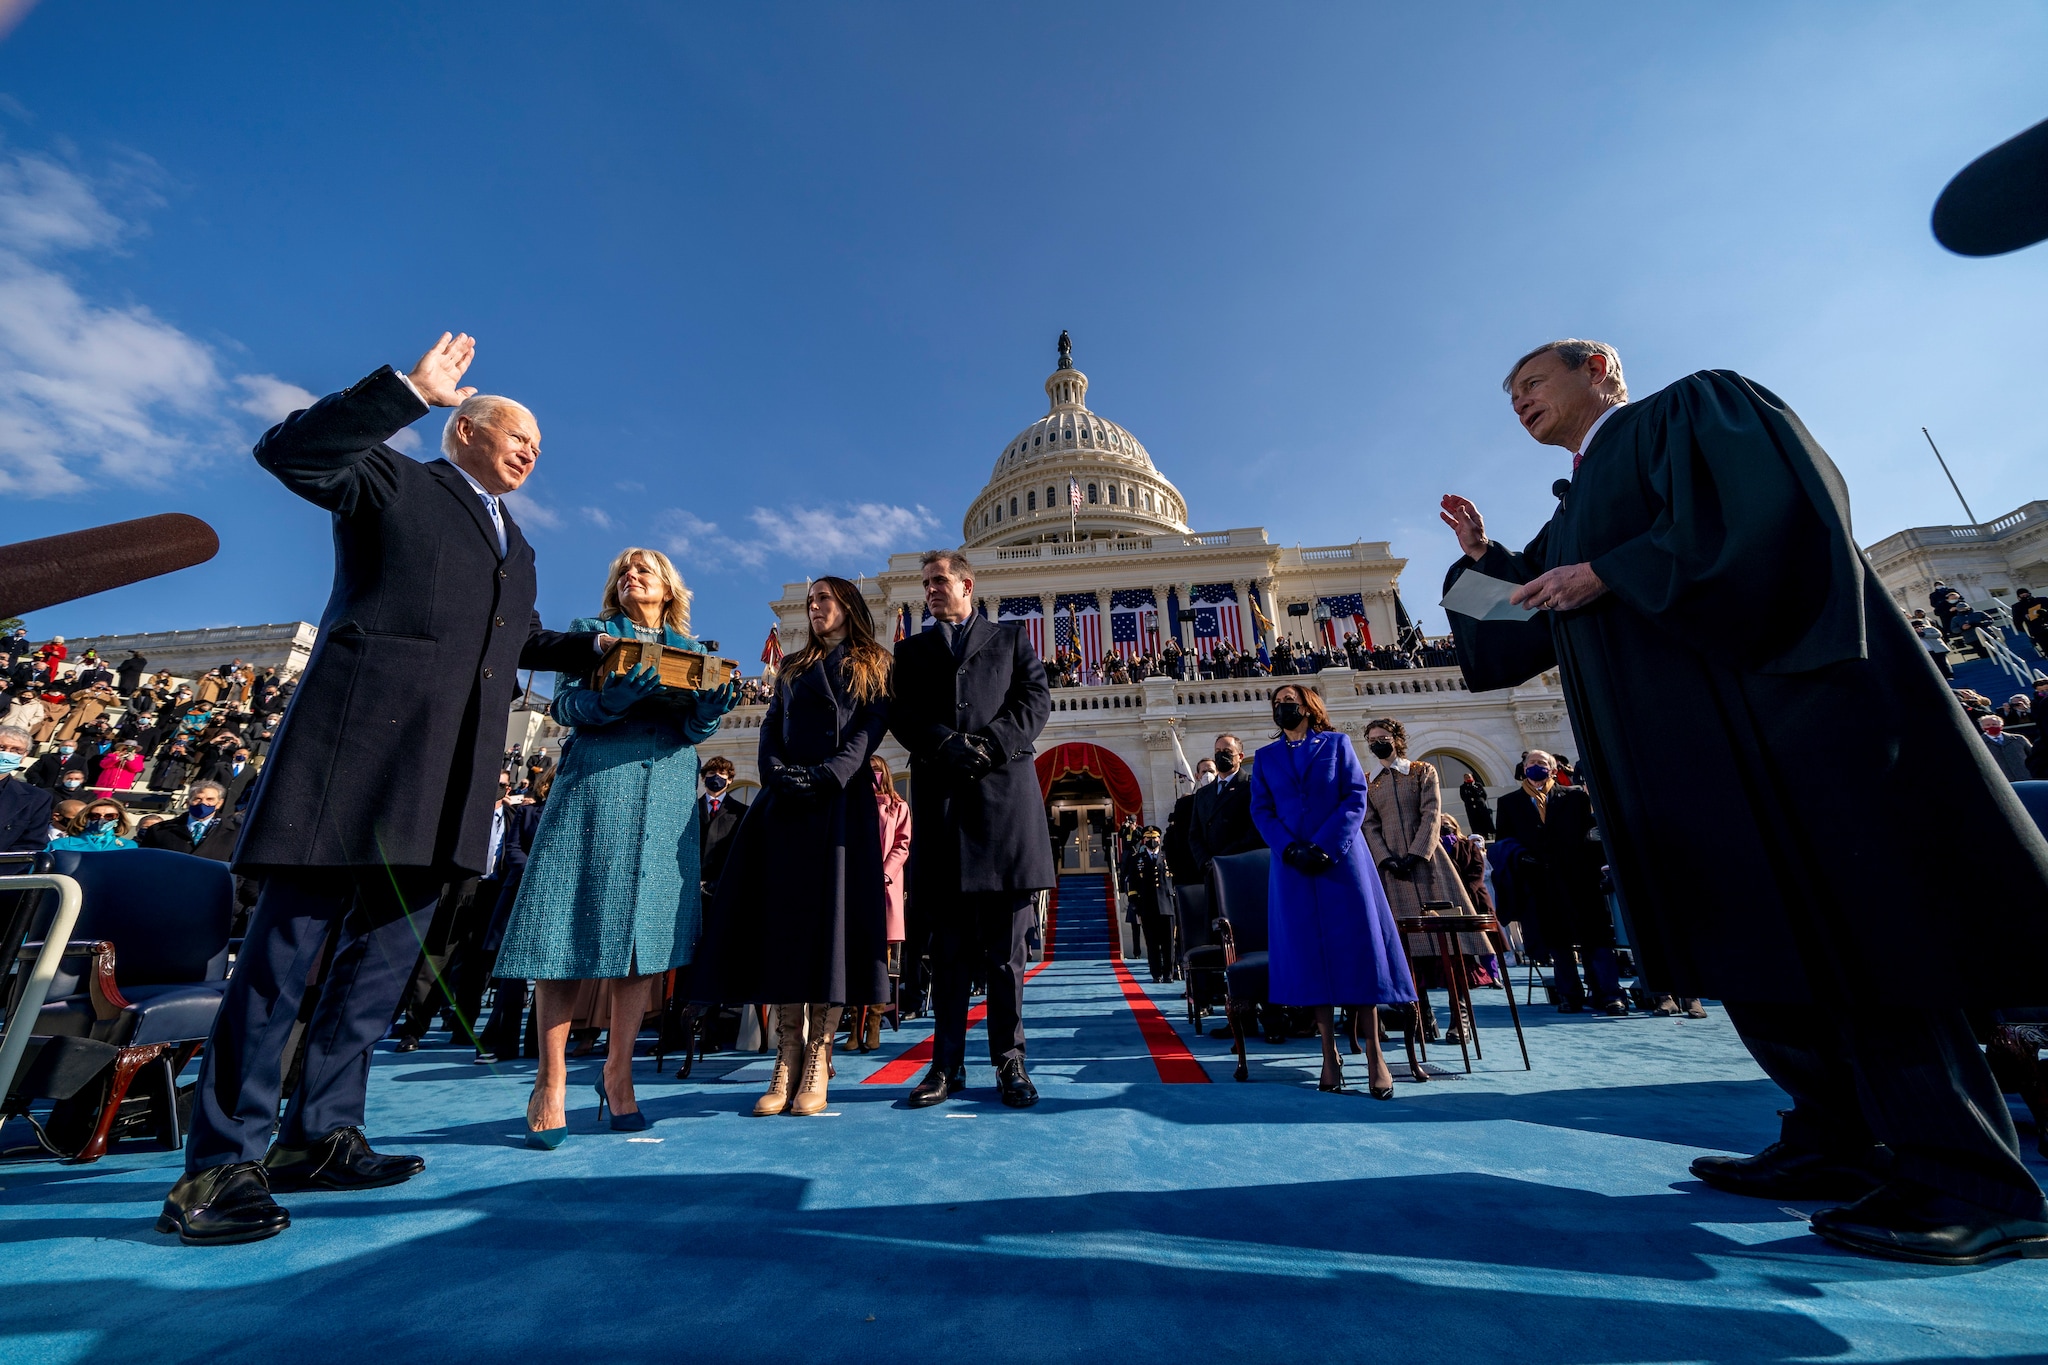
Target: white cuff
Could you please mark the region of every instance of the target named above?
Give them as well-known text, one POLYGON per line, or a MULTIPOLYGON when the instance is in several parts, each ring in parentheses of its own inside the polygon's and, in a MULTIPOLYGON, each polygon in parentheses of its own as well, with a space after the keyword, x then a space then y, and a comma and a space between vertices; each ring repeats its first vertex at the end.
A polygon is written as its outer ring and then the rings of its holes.
POLYGON ((394 372, 413 396, 421 402, 423 406, 431 410, 432 404, 427 401, 407 374, 401 371, 397 371, 394 366, 394 372))

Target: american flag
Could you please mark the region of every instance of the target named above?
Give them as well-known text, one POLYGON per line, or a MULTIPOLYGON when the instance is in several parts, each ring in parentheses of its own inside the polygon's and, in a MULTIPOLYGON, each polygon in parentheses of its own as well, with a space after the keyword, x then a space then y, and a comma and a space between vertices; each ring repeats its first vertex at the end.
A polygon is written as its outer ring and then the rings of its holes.
POLYGON ((779 627, 771 624, 761 656, 761 663, 766 667, 772 668, 779 667, 783 657, 782 649, 779 643, 779 627))
POLYGON ((1063 594, 1055 600, 1055 644, 1057 649, 1076 649, 1085 663, 1096 663, 1101 657, 1101 639, 1099 606, 1094 594, 1063 594))
POLYGON ((1365 616, 1362 594, 1351 594, 1321 597, 1320 602, 1330 611, 1330 619, 1320 623, 1320 630, 1326 647, 1333 649, 1338 647, 1345 629, 1343 623, 1346 617, 1351 621, 1350 629, 1357 634, 1366 649, 1372 648, 1372 638, 1369 624, 1365 616))
POLYGON ((1226 642, 1235 650, 1243 650, 1242 626, 1234 586, 1228 583, 1191 585, 1190 595, 1196 651, 1200 657, 1209 657, 1219 640, 1226 642))
POLYGON ((1077 479, 1070 478, 1069 493, 1069 503, 1072 508, 1079 509, 1083 504, 1081 487, 1077 479))
POLYGON ((1157 646, 1157 610, 1153 593, 1148 589, 1113 591, 1111 600, 1110 639, 1112 650, 1128 659, 1150 651, 1157 646))
POLYGON ((1034 652, 1041 658, 1046 657, 1044 638, 1044 620, 1041 599, 1034 596, 1002 598, 998 606, 998 623, 1015 623, 1021 625, 1030 639, 1034 652))

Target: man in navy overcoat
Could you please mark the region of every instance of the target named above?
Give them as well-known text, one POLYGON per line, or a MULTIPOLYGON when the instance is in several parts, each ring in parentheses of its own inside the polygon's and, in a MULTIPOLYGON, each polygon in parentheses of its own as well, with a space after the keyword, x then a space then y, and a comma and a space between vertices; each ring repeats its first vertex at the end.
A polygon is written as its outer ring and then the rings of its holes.
POLYGON ((574 672, 593 667, 605 636, 546 633, 535 610, 535 556, 501 499, 522 484, 539 456, 539 429, 522 405, 459 386, 476 348, 470 337, 444 335, 406 377, 387 367, 273 426, 254 447, 257 464, 332 516, 337 573, 315 647, 264 769, 233 860, 236 873, 263 879, 263 889, 203 1058, 183 1179, 172 1189, 156 1227, 190 1245, 258 1240, 290 1225, 271 1189, 362 1189, 399 1182, 424 1169, 419 1157, 373 1153, 361 1130, 371 1047, 386 1029, 418 954, 418 937, 441 885, 484 870, 499 759, 499 737, 522 667, 574 672), (433 407, 457 407, 441 442, 448 458, 419 463, 385 443, 433 407), (286 1046, 310 980, 317 997, 306 1031, 300 1084, 280 1125, 278 1110, 286 1046))

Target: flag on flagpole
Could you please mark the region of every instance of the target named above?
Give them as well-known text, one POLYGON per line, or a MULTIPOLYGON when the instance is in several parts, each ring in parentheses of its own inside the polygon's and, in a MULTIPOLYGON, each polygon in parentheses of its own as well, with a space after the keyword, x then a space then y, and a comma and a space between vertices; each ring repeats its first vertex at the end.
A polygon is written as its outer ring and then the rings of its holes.
POLYGON ((1129 659, 1149 651, 1147 636, 1156 632, 1156 611, 1153 592, 1149 589, 1116 590, 1111 597, 1110 642, 1112 651, 1129 659))
POLYGON ((1200 657, 1206 658, 1213 653, 1218 641, 1228 643, 1234 651, 1243 649, 1242 627, 1234 585, 1228 583, 1191 585, 1190 600, 1193 609, 1195 649, 1200 657))
POLYGON ((779 640, 779 625, 771 625, 760 658, 761 663, 768 669, 779 668, 783 655, 779 640))
POLYGON ((1194 770, 1189 761, 1182 745, 1177 723, 1169 731, 1172 739, 1175 755, 1175 778, 1177 790, 1183 785, 1189 790, 1193 790, 1196 785, 1194 770))
POLYGON ((1352 628, 1365 648, 1372 648, 1370 625, 1366 619, 1362 593, 1320 597, 1320 602, 1328 609, 1329 617, 1320 623, 1320 630, 1325 646, 1334 650, 1339 647, 1341 639, 1340 623, 1345 617, 1350 620, 1352 628))
POLYGON ((1031 642, 1035 654, 1042 659, 1046 657, 1043 607, 1041 599, 1035 596, 1001 598, 999 602, 997 614, 998 623, 1016 624, 1022 628, 1031 642))
POLYGON ((1093 593, 1062 594, 1055 600, 1055 644, 1058 649, 1074 649, 1085 663, 1097 663, 1102 656, 1101 622, 1099 604, 1093 593))

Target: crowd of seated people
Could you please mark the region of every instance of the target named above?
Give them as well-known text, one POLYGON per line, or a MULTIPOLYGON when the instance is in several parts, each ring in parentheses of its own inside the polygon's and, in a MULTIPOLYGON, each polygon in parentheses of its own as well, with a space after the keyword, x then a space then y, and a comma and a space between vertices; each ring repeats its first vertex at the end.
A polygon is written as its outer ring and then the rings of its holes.
POLYGON ((1154 676, 1191 682, 1241 678, 1305 675, 1338 668, 1366 671, 1455 667, 1458 659, 1449 636, 1435 641, 1409 630, 1398 645, 1366 646, 1359 636, 1347 633, 1335 647, 1279 638, 1264 651, 1239 649, 1220 639, 1205 649, 1183 650, 1170 641, 1160 650, 1088 660, 1073 648, 1058 648, 1046 665, 1051 687, 1084 687, 1137 683, 1154 676))

